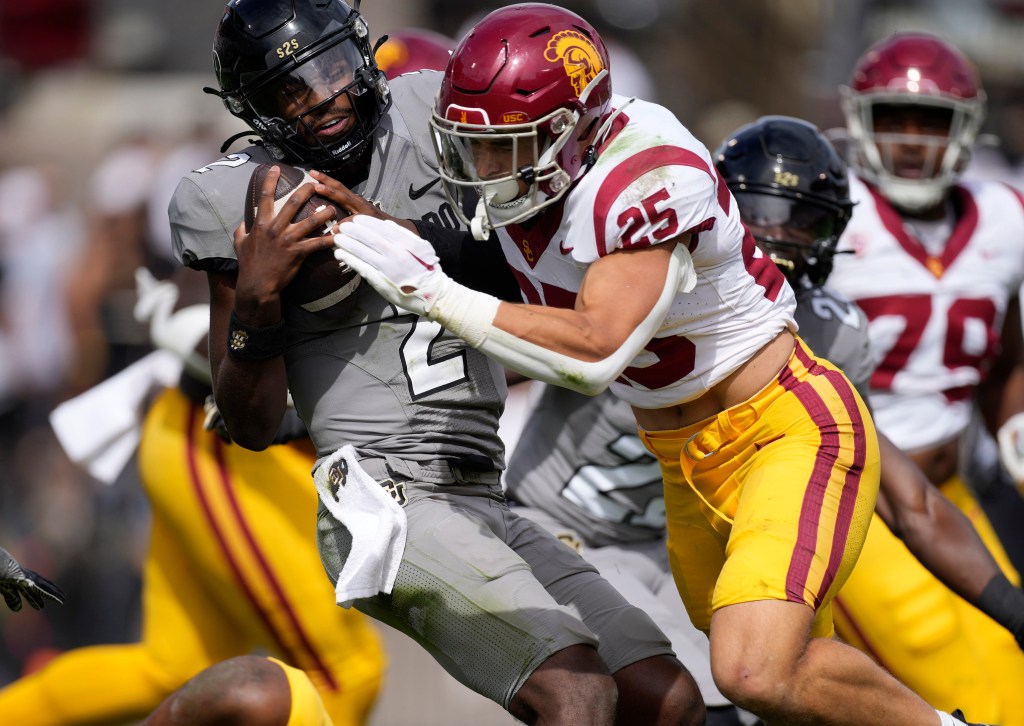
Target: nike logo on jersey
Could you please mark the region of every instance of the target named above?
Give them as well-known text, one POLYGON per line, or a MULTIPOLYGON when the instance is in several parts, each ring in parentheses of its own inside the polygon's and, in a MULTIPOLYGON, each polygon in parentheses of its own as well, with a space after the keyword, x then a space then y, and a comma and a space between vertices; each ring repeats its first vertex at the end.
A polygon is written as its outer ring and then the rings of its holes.
POLYGON ((439 176, 417 190, 411 183, 409 187, 409 195, 410 199, 415 200, 421 197, 440 181, 439 176))
POLYGON ((575 248, 571 246, 566 248, 565 240, 562 240, 559 245, 559 249, 562 255, 569 255, 572 251, 575 248))

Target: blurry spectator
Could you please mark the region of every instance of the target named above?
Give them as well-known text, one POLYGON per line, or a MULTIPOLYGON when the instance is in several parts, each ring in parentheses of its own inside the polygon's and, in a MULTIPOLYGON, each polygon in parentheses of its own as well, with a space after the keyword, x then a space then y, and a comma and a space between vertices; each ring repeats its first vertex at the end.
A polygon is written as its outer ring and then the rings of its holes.
POLYGON ((109 152, 101 161, 89 181, 88 238, 80 258, 65 282, 74 339, 76 364, 71 388, 76 392, 86 389, 136 360, 149 349, 146 333, 133 319, 135 269, 148 264, 150 255, 148 214, 150 194, 159 156, 157 147, 145 134, 128 138, 109 152))
POLYGON ((59 387, 71 366, 67 319, 60 292, 61 282, 82 244, 81 224, 78 213, 59 202, 53 169, 41 165, 14 168, 0 174, 0 323, 0 402, 5 409, 22 400, 52 392, 59 387))
POLYGON ((162 155, 153 168, 147 203, 147 217, 148 235, 146 240, 151 258, 149 268, 162 278, 180 268, 172 256, 170 229, 167 217, 168 204, 180 179, 190 171, 206 164, 218 153, 222 140, 216 136, 216 129, 209 123, 200 121, 193 124, 186 136, 162 155))

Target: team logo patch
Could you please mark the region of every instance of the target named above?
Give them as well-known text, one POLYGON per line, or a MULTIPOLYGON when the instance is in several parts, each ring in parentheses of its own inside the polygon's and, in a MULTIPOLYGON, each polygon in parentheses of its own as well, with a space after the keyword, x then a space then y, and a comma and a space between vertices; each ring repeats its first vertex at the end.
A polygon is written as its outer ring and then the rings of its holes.
POLYGON ((561 532, 556 534, 558 540, 579 554, 583 554, 584 545, 581 539, 571 532, 561 532))
POLYGON ((800 177, 792 172, 786 171, 776 171, 775 176, 775 182, 781 186, 786 187, 796 187, 800 182, 800 177))
POLYGON ((565 30, 554 35, 548 43, 545 52, 545 59, 553 63, 561 61, 566 72, 570 79, 577 96, 581 95, 588 84, 604 69, 603 60, 595 45, 586 35, 574 30, 565 30))
POLYGON ((336 502, 340 502, 339 493, 341 488, 346 485, 349 470, 348 463, 344 458, 331 465, 328 471, 327 478, 328 490, 336 502))

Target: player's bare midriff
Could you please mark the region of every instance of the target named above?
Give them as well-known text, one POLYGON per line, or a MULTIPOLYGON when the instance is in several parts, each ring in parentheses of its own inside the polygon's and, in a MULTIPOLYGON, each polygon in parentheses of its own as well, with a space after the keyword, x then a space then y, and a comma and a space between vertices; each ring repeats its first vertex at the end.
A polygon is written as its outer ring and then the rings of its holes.
POLYGON ((779 373, 786 364, 793 351, 794 337, 788 330, 784 330, 773 340, 760 349, 755 355, 727 377, 696 399, 685 403, 658 409, 633 408, 638 425, 648 431, 662 431, 679 429, 713 416, 724 410, 747 400, 767 386, 779 373))

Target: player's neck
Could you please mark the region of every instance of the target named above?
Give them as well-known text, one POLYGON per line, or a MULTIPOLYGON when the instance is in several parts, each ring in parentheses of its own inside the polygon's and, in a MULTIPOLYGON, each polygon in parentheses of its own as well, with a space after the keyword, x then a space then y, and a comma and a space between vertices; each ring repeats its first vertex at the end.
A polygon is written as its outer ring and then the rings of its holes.
POLYGON ((950 219, 955 218, 955 208, 948 193, 941 201, 925 210, 911 212, 903 209, 898 210, 900 215, 907 223, 912 224, 915 222, 937 222, 950 219))

